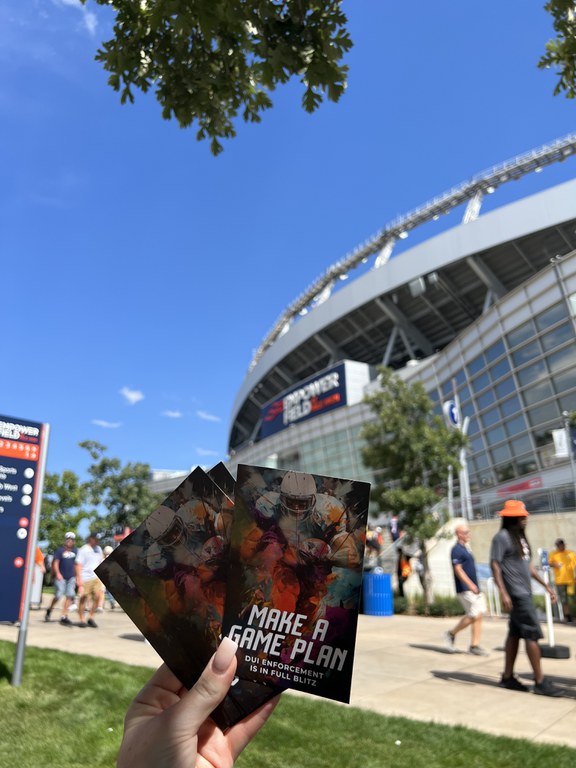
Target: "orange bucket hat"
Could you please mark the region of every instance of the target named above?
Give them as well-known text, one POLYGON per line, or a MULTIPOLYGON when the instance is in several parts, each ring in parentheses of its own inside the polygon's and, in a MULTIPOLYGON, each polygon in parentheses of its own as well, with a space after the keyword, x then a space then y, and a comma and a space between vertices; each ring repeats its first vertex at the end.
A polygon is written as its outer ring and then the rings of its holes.
POLYGON ((529 514, 525 507, 524 503, 518 500, 507 500, 504 505, 504 508, 497 513, 501 517, 525 517, 529 516, 529 514))

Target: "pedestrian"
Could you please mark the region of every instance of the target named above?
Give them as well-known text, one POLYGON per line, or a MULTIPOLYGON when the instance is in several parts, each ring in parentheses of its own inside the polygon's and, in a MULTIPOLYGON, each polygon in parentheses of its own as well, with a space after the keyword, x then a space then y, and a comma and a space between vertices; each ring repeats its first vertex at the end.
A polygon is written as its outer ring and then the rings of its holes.
POLYGON ((465 613, 453 629, 446 632, 445 638, 449 651, 454 652, 456 635, 467 627, 471 626, 471 642, 469 648, 470 653, 477 656, 485 656, 489 653, 480 646, 480 641, 482 626, 482 618, 486 611, 486 599, 479 586, 474 557, 469 547, 471 533, 467 525, 461 524, 454 528, 457 540, 451 551, 451 557, 457 597, 464 609, 465 613))
POLYGON ((104 586, 95 573, 95 568, 103 561, 103 553, 99 543, 100 535, 95 532, 91 532, 88 537, 88 542, 79 549, 76 561, 77 582, 79 594, 78 612, 79 616, 78 627, 97 627, 94 616, 100 603, 101 597, 104 591, 104 586), (88 619, 85 621, 85 612, 88 605, 88 619))
POLYGON ((224 698, 232 683, 236 667, 236 643, 225 637, 193 689, 186 690, 166 665, 162 665, 135 698, 129 707, 124 722, 124 732, 117 762, 118 768, 169 768, 200 765, 232 766, 239 754, 266 722, 277 703, 279 697, 275 697, 224 733, 214 726, 210 714, 224 698))
POLYGON ((493 576, 500 593, 501 603, 504 610, 509 613, 508 633, 505 644, 505 663, 500 685, 506 689, 526 692, 530 689, 518 680, 514 673, 514 668, 519 648, 520 639, 524 640, 527 654, 534 676, 534 693, 547 696, 560 696, 563 692, 544 677, 541 664, 541 652, 538 642, 543 635, 533 603, 531 579, 537 581, 548 593, 552 601, 556 602, 556 596, 553 590, 539 575, 531 562, 531 550, 525 531, 529 514, 521 500, 507 500, 502 510, 498 513, 502 520, 501 528, 492 539, 490 557, 493 576))
POLYGON ((70 531, 65 533, 64 546, 59 547, 55 552, 51 567, 54 581, 54 590, 55 594, 45 614, 45 622, 50 621, 52 612, 59 600, 64 596, 64 602, 60 622, 63 626, 70 626, 71 622, 68 616, 69 609, 75 597, 77 584, 75 564, 78 552, 75 546, 75 533, 70 531))
POLYGON ((573 551, 566 549, 565 542, 562 538, 558 538, 555 543, 556 550, 550 554, 548 560, 549 565, 553 570, 554 580, 558 597, 562 606, 564 619, 567 622, 571 623, 573 620, 571 613, 571 603, 574 598, 576 577, 576 555, 573 551))
MULTIPOLYGON (((105 588, 105 591, 101 603, 102 611, 104 606, 105 602, 109 602, 110 609, 115 609, 117 604, 115 598, 109 590, 105 588)), ((108 545, 103 548, 103 554, 104 558, 108 557, 112 553, 114 548, 108 545)), ((98 610, 100 613, 100 608, 98 610)))

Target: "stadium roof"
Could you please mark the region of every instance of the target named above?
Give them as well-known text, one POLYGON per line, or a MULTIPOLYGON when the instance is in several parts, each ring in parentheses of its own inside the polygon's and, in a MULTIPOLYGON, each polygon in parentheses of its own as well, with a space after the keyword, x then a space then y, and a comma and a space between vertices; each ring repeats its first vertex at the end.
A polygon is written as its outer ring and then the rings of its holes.
MULTIPOLYGON (((489 193, 498 177, 502 183, 512 177, 513 167, 537 169, 536 161, 545 162, 543 148, 494 169, 398 220, 343 261, 334 266, 285 312, 275 330, 265 339, 254 359, 234 403, 229 443, 230 453, 257 439, 261 407, 294 384, 343 359, 401 368, 411 359, 422 359, 442 349, 496 301, 549 264, 550 260, 576 249, 576 181, 568 182, 479 216, 480 195, 489 193), (412 227, 437 216, 441 205, 450 207, 449 194, 462 203, 464 193, 469 201, 462 223, 389 260, 391 245, 413 221, 412 227), (378 254, 374 267, 332 294, 327 288, 336 277, 366 260, 368 252, 378 254)), ((576 152, 576 134, 550 145, 549 163, 576 152)))

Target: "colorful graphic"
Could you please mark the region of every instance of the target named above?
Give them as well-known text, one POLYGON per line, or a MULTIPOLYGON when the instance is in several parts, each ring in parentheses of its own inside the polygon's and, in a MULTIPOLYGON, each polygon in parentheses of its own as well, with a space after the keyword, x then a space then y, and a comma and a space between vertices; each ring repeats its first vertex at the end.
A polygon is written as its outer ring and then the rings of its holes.
POLYGON ((370 485, 366 483, 289 471, 240 465, 237 478, 224 629, 224 633, 240 644, 238 676, 285 688, 292 688, 345 702, 349 700, 362 574, 370 485))

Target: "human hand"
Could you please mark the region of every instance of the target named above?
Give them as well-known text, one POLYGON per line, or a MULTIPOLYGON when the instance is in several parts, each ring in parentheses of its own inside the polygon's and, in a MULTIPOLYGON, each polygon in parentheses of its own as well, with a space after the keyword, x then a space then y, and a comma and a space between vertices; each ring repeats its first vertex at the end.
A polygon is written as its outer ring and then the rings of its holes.
POLYGON ((230 768, 242 750, 265 723, 276 705, 278 697, 274 698, 223 734, 210 718, 210 714, 224 698, 232 682, 236 669, 236 643, 225 637, 196 684, 188 691, 165 664, 161 666, 131 703, 125 718, 124 733, 117 764, 117 768, 230 768))

